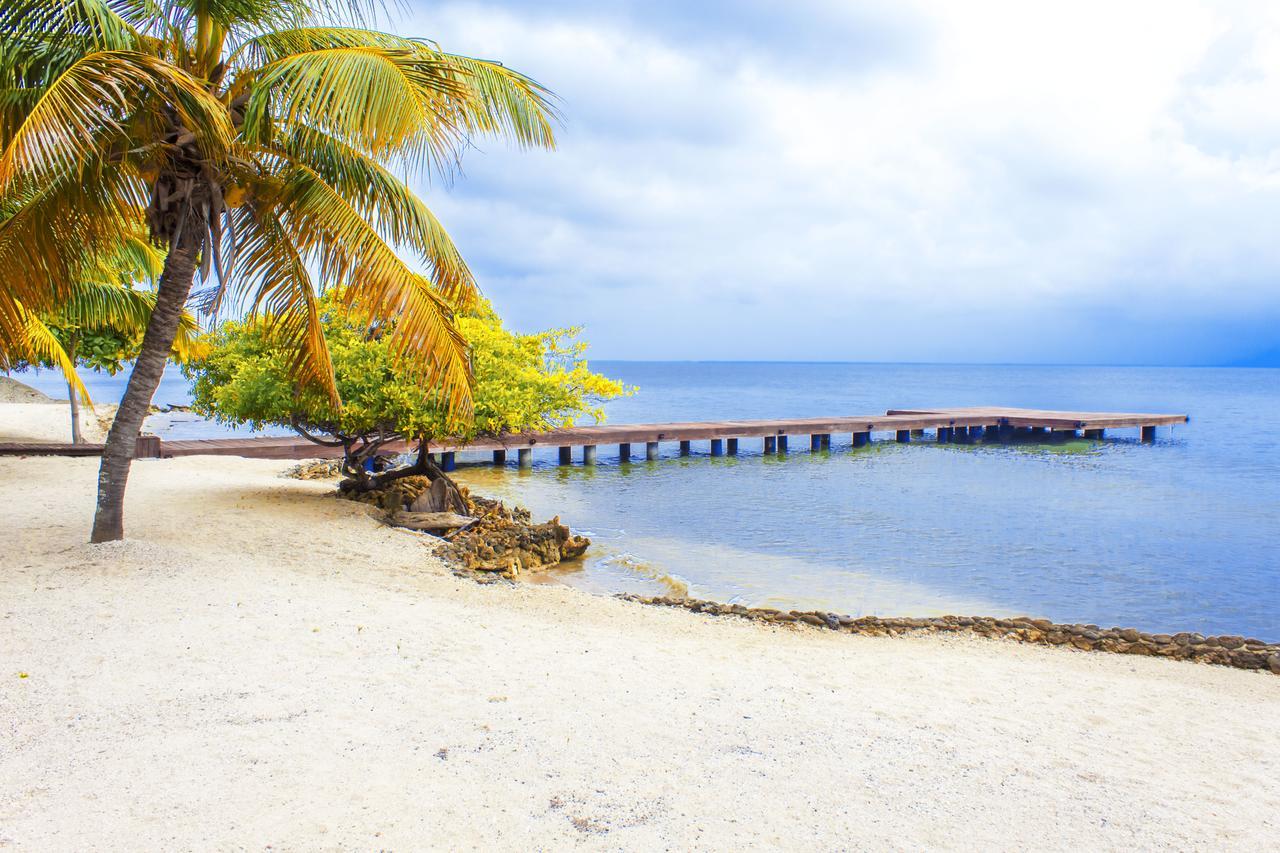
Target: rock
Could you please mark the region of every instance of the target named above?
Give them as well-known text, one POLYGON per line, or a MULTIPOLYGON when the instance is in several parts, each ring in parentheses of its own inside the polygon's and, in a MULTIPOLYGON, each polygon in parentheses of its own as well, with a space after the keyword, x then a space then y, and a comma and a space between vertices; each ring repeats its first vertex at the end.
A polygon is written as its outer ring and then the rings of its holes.
POLYGON ((1243 646, 1245 642, 1245 638, 1241 636, 1230 635, 1216 637, 1218 645, 1225 649, 1232 650, 1237 649, 1243 646))
POLYGON ((1270 655, 1267 659, 1267 665, 1271 672, 1280 676, 1280 653, 1270 655))
POLYGON ((410 512, 425 513, 435 513, 447 511, 449 501, 447 481, 441 478, 432 482, 430 488, 420 493, 412 502, 409 507, 410 512))
POLYGON ((1126 642, 1133 643, 1139 642, 1141 638, 1140 634, 1137 630, 1129 628, 1131 629, 1121 629, 1117 632, 1121 639, 1125 640, 1126 642))
POLYGON ((309 460, 301 462, 285 471, 282 476, 295 479, 305 480, 335 479, 341 476, 343 460, 339 458, 330 460, 309 460))

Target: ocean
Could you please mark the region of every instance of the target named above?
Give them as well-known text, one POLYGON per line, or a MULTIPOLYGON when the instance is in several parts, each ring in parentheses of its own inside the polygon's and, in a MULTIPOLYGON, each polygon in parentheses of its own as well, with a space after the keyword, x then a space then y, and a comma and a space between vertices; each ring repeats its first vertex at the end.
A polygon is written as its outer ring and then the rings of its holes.
MULTIPOLYGON (((893 408, 990 405, 1058 409, 1188 413, 1188 425, 1161 429, 1154 445, 1140 444, 1135 430, 1116 431, 1101 442, 1077 441, 1062 445, 967 446, 883 441, 853 452, 849 435, 833 436, 830 452, 810 453, 805 437, 794 438, 786 457, 763 456, 759 440, 742 440, 739 456, 711 458, 705 441, 687 458, 665 443, 660 461, 619 464, 615 447, 601 447, 595 467, 557 466, 554 448, 537 452, 533 470, 462 465, 458 478, 483 493, 528 506, 539 519, 556 515, 594 542, 584 559, 540 579, 596 591, 679 592, 744 605, 828 610, 856 615, 1022 615, 1162 632, 1236 633, 1276 642, 1280 634, 1280 369, 801 363, 594 362, 593 368, 640 388, 636 395, 608 404, 610 423, 874 414, 893 408)), ((151 430, 177 438, 219 435, 222 429, 176 412, 153 420, 151 430)), ((185 384, 176 373, 166 378, 156 403, 185 403, 185 384)), ((90 384, 98 398, 109 402, 119 393, 119 380, 90 384)), ((55 394, 59 381, 47 373, 33 383, 55 394)), ((460 462, 487 460, 487 454, 459 455, 460 462)))

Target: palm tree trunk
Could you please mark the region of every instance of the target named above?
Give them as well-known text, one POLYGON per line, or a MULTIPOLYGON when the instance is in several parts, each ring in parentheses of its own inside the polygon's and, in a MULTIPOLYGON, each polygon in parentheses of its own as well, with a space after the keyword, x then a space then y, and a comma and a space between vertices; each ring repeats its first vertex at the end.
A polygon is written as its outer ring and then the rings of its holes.
POLYGON ((194 238, 195 226, 189 221, 187 231, 180 243, 172 246, 167 256, 159 284, 156 303, 151 315, 139 354, 131 373, 125 392, 106 440, 99 473, 97 505, 91 538, 94 543, 123 539, 123 514, 125 489, 139 434, 166 365, 194 277, 198 243, 194 238))
POLYGON ((68 381, 67 385, 69 394, 72 444, 78 444, 83 443, 84 439, 81 431, 79 402, 77 393, 74 387, 68 381))
MULTIPOLYGON (((77 444, 83 443, 83 437, 80 424, 80 412, 78 394, 69 379, 67 383, 69 397, 72 443, 77 444)), ((67 356, 73 366, 76 362, 76 339, 73 335, 67 348, 67 356)))

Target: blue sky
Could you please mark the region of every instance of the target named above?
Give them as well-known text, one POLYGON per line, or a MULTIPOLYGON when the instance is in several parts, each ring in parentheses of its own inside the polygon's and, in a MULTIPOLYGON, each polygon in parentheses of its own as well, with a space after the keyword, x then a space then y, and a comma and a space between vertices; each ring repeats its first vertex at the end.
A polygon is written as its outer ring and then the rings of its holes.
POLYGON ((950 2, 803 0, 787 2, 414 2, 391 28, 436 40, 450 51, 503 60, 556 91, 564 115, 559 151, 529 153, 486 140, 466 156, 458 180, 418 187, 451 231, 504 317, 521 330, 581 323, 597 359, 748 359, 1203 364, 1280 360, 1280 3, 1244 0, 950 2))

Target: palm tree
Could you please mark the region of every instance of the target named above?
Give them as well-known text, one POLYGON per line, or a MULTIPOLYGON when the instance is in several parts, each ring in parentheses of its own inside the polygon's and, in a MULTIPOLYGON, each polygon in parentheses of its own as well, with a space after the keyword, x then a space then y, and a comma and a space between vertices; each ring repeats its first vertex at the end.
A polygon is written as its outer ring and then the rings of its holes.
POLYGON ((523 147, 553 147, 553 111, 545 88, 498 63, 445 53, 433 44, 360 27, 374 12, 356 0, 6 0, 0 8, 0 199, 19 209, 0 229, 0 347, 16 347, 26 327, 20 310, 49 312, 72 297, 76 269, 144 220, 152 242, 168 250, 144 340, 104 450, 92 542, 123 537, 123 495, 138 433, 162 373, 197 273, 205 284, 197 295, 209 311, 245 308, 262 313, 296 350, 295 377, 337 395, 317 311, 318 283, 342 289, 350 308, 374 321, 394 317, 396 351, 421 369, 424 389, 437 390, 460 419, 471 411, 466 346, 453 324, 453 311, 474 299, 474 279, 445 230, 392 167, 450 175, 464 149, 477 134, 503 135, 523 147), (398 249, 415 254, 428 273, 419 273, 397 254, 398 249))

